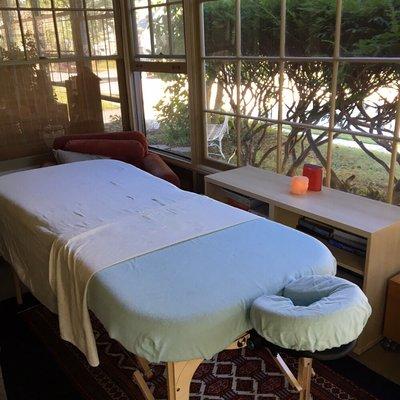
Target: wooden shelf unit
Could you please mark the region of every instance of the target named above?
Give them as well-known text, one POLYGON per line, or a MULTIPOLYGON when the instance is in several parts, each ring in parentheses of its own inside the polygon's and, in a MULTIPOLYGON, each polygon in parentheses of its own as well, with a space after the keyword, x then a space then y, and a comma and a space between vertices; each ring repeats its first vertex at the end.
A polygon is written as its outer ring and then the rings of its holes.
POLYGON ((223 202, 227 202, 228 194, 226 190, 235 192, 264 202, 269 205, 269 218, 275 221, 296 228, 299 218, 304 216, 338 229, 360 236, 367 239, 367 248, 366 257, 358 256, 325 243, 336 258, 339 265, 360 277, 362 281, 362 288, 368 298, 373 310, 372 315, 363 333, 359 338, 355 351, 358 355, 375 344, 382 338, 383 323, 387 282, 389 278, 400 272, 400 207, 395 206, 336 190, 324 187, 321 192, 310 192, 303 196, 296 196, 289 193, 290 177, 247 166, 232 170, 205 176, 205 191, 208 196, 223 202))

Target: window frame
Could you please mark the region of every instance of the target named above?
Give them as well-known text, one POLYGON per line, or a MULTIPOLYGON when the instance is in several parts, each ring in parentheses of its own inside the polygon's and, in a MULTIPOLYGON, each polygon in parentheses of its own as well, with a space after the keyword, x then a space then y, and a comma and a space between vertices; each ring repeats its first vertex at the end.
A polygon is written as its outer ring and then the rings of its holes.
MULTIPOLYGON (((101 94, 101 100, 119 103, 121 108, 121 121, 123 129, 128 129, 130 125, 129 118, 126 87, 126 82, 124 70, 125 61, 123 55, 123 34, 120 28, 122 21, 120 3, 118 0, 112 0, 112 7, 99 7, 87 8, 87 0, 81 0, 81 7, 59 7, 55 6, 55 0, 50 0, 50 7, 29 7, 20 5, 20 0, 14 0, 14 6, 0 6, 0 12, 7 11, 16 11, 18 16, 18 21, 23 49, 24 59, 0 60, 0 66, 37 65, 48 65, 50 70, 53 64, 68 63, 77 63, 82 62, 91 64, 98 61, 106 61, 108 67, 108 62, 115 62, 118 76, 118 80, 119 94, 118 98, 113 96, 110 88, 110 96, 101 94), (26 37, 24 33, 22 13, 27 11, 30 12, 51 12, 56 41, 57 52, 57 56, 53 57, 42 57, 38 50, 38 56, 30 58, 27 56, 26 37), (59 31, 63 29, 61 23, 57 21, 57 13, 63 13, 67 14, 71 12, 81 12, 84 19, 85 38, 87 42, 87 55, 79 55, 74 48, 75 55, 64 56, 61 51, 59 35, 59 31), (89 21, 91 18, 87 14, 92 12, 112 13, 112 17, 114 21, 115 33, 115 54, 103 55, 93 55, 90 33, 89 21)), ((54 82, 53 86, 61 86, 54 82)))
MULTIPOLYGON (((189 80, 187 51, 188 43, 186 10, 190 1, 184 0, 168 0, 158 4, 152 4, 151 0, 147 0, 147 5, 136 7, 130 3, 134 0, 125 0, 126 11, 127 31, 129 33, 128 48, 130 65, 129 68, 130 92, 133 97, 131 105, 133 108, 131 114, 133 127, 147 135, 146 129, 142 85, 142 72, 159 73, 182 74, 186 75, 189 80), (185 55, 158 55, 154 53, 154 43, 151 12, 154 8, 161 7, 166 7, 175 6, 181 4, 183 11, 183 30, 185 49, 185 55), (138 40, 134 11, 138 9, 149 9, 149 14, 150 34, 153 54, 144 54, 138 52, 138 40)), ((152 146, 149 146, 152 150, 176 161, 184 166, 192 165, 193 160, 193 133, 191 129, 190 138, 192 156, 190 157, 166 150, 162 150, 152 146)), ((169 45, 171 50, 171 43, 172 39, 169 36, 169 45)), ((188 118, 192 119, 190 109, 188 118)), ((189 81, 189 92, 191 92, 190 83, 189 81)))
MULTIPOLYGON (((336 14, 334 32, 335 37, 332 56, 297 57, 286 55, 286 0, 281 0, 279 56, 254 57, 241 55, 228 57, 223 57, 219 59, 230 59, 236 62, 251 60, 264 60, 276 62, 280 65, 279 76, 279 115, 277 119, 265 118, 260 120, 279 125, 277 141, 278 147, 276 169, 278 173, 282 173, 282 126, 287 125, 303 129, 310 128, 318 129, 326 132, 329 139, 327 153, 327 173, 326 186, 331 186, 332 173, 333 137, 339 133, 354 135, 356 139, 363 137, 377 137, 373 134, 341 129, 334 125, 334 119, 336 103, 335 95, 338 88, 338 70, 342 63, 386 64, 395 63, 400 63, 400 57, 345 57, 340 54, 340 43, 343 0, 335 0, 336 14), (328 126, 297 123, 283 118, 283 103, 282 94, 284 67, 286 62, 311 62, 330 62, 332 66, 332 73, 329 121, 328 126)), ((183 159, 178 155, 173 153, 155 150, 174 163, 194 171, 194 178, 198 179, 196 172, 207 173, 236 168, 216 159, 209 158, 207 150, 206 127, 206 111, 218 112, 206 109, 205 100, 204 64, 207 59, 213 60, 219 58, 214 56, 205 56, 204 51, 204 30, 202 8, 204 3, 211 0, 182 0, 184 9, 184 28, 186 52, 186 61, 177 65, 167 61, 159 62, 146 61, 135 59, 134 46, 129 44, 130 62, 129 74, 126 78, 132 80, 131 88, 132 92, 130 111, 133 116, 132 121, 135 128, 144 131, 140 108, 141 104, 141 86, 136 77, 132 78, 133 72, 147 71, 154 72, 187 73, 189 85, 189 105, 191 128, 191 144, 192 156, 190 160, 183 159)), ((386 139, 393 145, 390 157, 390 168, 388 179, 387 201, 392 203, 395 180, 396 161, 400 140, 400 95, 396 101, 396 110, 393 135, 386 139)), ((239 123, 241 118, 253 119, 258 117, 237 114, 231 114, 239 123)), ((128 25, 132 22, 128 0, 124 0, 127 5, 128 25)), ((128 41, 132 41, 133 33, 131 25, 128 41)), ((236 23, 240 25, 240 18, 236 18, 236 23)), ((230 115, 223 111, 220 115, 230 115)), ((241 0, 235 0, 239 6, 241 0)))
MULTIPOLYGON (((333 53, 331 57, 310 56, 298 57, 286 55, 286 21, 287 9, 286 0, 280 0, 280 27, 279 56, 246 56, 242 55, 241 36, 241 2, 246 0, 235 0, 236 12, 236 54, 231 56, 206 56, 205 51, 204 37, 203 4, 215 0, 198 0, 201 41, 201 50, 198 73, 201 77, 201 89, 202 131, 200 140, 202 144, 201 163, 216 169, 230 169, 243 165, 240 159, 241 149, 241 119, 253 119, 277 125, 277 144, 276 173, 282 173, 282 129, 283 125, 300 128, 321 130, 326 132, 328 138, 326 176, 326 186, 330 188, 332 177, 333 142, 335 133, 349 134, 355 137, 377 138, 374 134, 346 130, 335 127, 336 96, 338 88, 338 74, 340 66, 344 63, 383 64, 400 64, 400 57, 345 57, 340 54, 341 35, 343 0, 336 0, 336 11, 333 53), (239 112, 227 112, 208 109, 206 103, 205 67, 206 61, 229 61, 236 64, 236 103, 240 105, 241 66, 243 61, 260 61, 275 62, 279 65, 278 118, 255 117, 248 115, 244 115, 239 112), (329 122, 328 126, 322 126, 310 124, 298 123, 284 119, 283 113, 284 105, 283 97, 285 65, 291 62, 297 63, 304 62, 329 62, 332 66, 332 77, 330 91, 330 103, 329 122), (208 154, 207 131, 207 116, 211 113, 235 118, 237 165, 233 166, 212 158, 208 154)), ((386 201, 392 203, 395 177, 396 160, 400 138, 400 96, 398 90, 396 105, 395 125, 391 136, 383 139, 392 143, 392 149, 386 201)))

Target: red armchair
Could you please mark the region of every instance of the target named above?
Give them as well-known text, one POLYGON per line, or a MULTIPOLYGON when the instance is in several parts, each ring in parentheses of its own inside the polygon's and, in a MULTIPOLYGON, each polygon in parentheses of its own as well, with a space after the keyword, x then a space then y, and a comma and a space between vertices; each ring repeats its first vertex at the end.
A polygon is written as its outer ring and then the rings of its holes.
POLYGON ((106 134, 90 134, 62 136, 55 139, 53 145, 53 150, 65 150, 88 154, 94 154, 101 155, 129 163, 134 165, 158 177, 170 182, 180 188, 180 181, 178 177, 162 159, 159 155, 149 152, 146 138, 142 133, 133 131, 129 132, 124 131, 106 134))

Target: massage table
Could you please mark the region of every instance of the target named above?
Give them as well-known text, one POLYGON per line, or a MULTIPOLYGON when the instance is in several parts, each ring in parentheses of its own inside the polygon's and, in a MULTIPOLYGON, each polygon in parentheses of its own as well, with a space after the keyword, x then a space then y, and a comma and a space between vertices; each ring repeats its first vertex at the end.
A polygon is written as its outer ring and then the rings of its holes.
MULTIPOLYGON (((87 310, 91 310, 105 327, 110 336, 136 355, 146 374, 151 375, 147 362, 166 362, 168 373, 168 395, 170 400, 188 399, 191 378, 199 364, 220 351, 244 346, 254 325, 249 312, 256 299, 266 295, 280 296, 287 285, 299 279, 318 276, 333 277, 336 272, 336 261, 328 249, 316 239, 292 229, 201 196, 181 190, 128 164, 111 160, 93 160, 16 173, 0 177, 0 253, 13 267, 18 277, 46 307, 59 315, 61 336, 82 350, 91 365, 98 365, 98 359, 87 310)), ((153 398, 141 375, 134 375, 146 398, 153 398)), ((358 331, 365 323, 365 317, 357 324, 358 331)))

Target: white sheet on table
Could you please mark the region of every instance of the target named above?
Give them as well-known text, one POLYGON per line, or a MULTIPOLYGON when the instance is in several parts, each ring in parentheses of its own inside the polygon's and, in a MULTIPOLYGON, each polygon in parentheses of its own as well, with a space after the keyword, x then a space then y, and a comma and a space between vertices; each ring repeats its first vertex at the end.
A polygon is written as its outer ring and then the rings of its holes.
POLYGON ((62 337, 73 343, 85 353, 91 365, 98 365, 98 357, 87 308, 85 295, 88 283, 93 274, 116 263, 183 241, 245 222, 257 218, 251 214, 235 209, 199 195, 182 191, 170 184, 127 164, 110 160, 98 160, 64 165, 16 174, 0 179, 0 198, 8 216, 3 219, 5 230, 2 236, 10 259, 18 264, 26 280, 37 288, 35 267, 46 268, 30 264, 26 258, 29 251, 19 256, 21 240, 14 240, 19 237, 24 237, 23 249, 28 249, 33 243, 36 247, 39 242, 26 237, 26 228, 30 229, 35 238, 37 233, 46 245, 46 251, 51 252, 47 272, 56 295, 62 337))
POLYGON ((0 254, 13 265, 21 279, 38 299, 52 311, 57 312, 57 302, 49 284, 49 255, 54 241, 60 236, 77 234, 154 207, 155 205, 166 204, 188 198, 193 195, 180 190, 168 182, 162 181, 141 170, 121 162, 110 160, 97 160, 68 164, 19 172, 0 177, 0 254))

